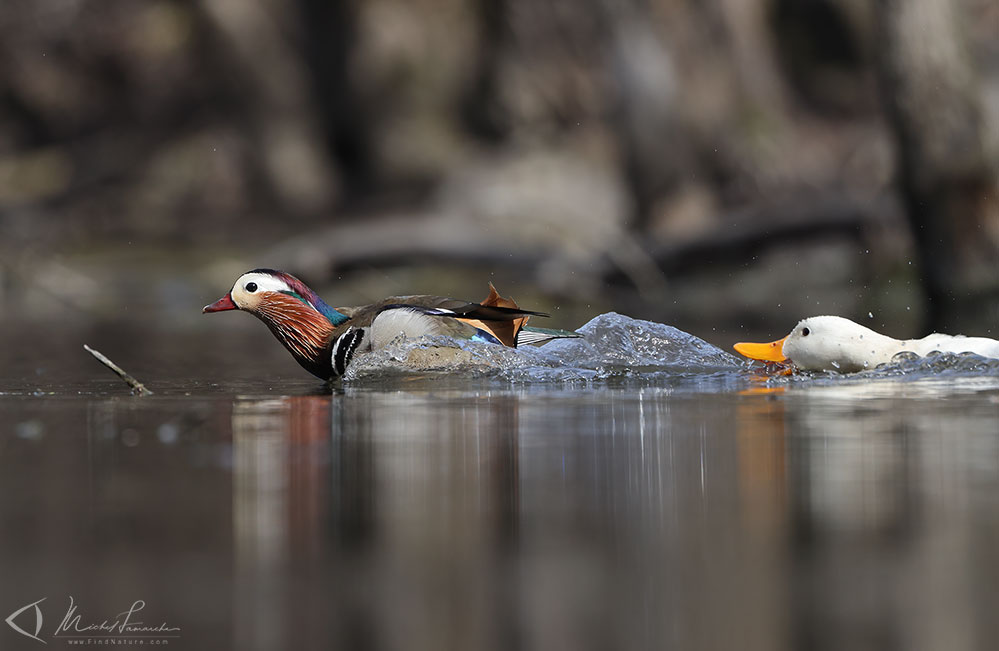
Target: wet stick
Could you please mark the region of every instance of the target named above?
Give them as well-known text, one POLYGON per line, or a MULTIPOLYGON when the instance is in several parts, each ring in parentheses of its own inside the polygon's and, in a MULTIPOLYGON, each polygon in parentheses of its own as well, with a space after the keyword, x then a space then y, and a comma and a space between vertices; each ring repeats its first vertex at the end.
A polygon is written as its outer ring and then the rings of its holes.
POLYGON ((100 362, 116 374, 130 386, 133 394, 141 396, 154 394, 153 392, 146 388, 143 384, 127 373, 107 357, 98 351, 84 344, 84 348, 89 352, 100 362))

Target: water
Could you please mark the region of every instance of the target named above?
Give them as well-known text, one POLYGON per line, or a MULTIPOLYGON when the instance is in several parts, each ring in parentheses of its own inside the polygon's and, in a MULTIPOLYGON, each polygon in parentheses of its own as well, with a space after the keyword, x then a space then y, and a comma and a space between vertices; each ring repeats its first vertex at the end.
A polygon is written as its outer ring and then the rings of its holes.
POLYGON ((514 349, 474 341, 458 342, 443 337, 421 341, 398 341, 352 363, 345 376, 347 382, 376 382, 389 378, 445 370, 451 376, 495 378, 517 383, 575 384, 614 379, 634 378, 642 385, 657 381, 674 381, 679 378, 691 379, 696 382, 716 380, 720 372, 727 372, 732 379, 743 379, 743 373, 731 374, 744 365, 738 359, 699 338, 667 325, 629 318, 615 313, 608 313, 594 318, 576 331, 583 337, 554 340, 541 346, 530 346, 514 349))
MULTIPOLYGON (((173 648, 522 649, 980 649, 995 644, 999 577, 999 371, 993 362, 963 355, 906 361, 851 376, 766 377, 719 351, 657 326, 610 317, 593 325, 586 339, 532 352, 490 372, 476 361, 491 351, 470 347, 462 372, 441 376, 424 366, 399 372, 413 350, 432 350, 434 341, 399 347, 332 394, 277 356, 272 365, 291 374, 264 378, 266 364, 237 356, 243 341, 219 343, 219 360, 181 370, 121 363, 158 393, 138 400, 96 365, 26 377, 23 359, 6 367, 0 400, 0 619, 38 600, 47 647, 71 646, 54 635, 73 598, 81 626, 110 619, 143 600, 142 621, 178 630, 153 635, 173 648)), ((0 649, 43 648, 0 621, 0 649)), ((37 616, 30 608, 13 621, 32 634, 37 616)), ((145 351, 146 356, 187 354, 163 343, 145 351)))

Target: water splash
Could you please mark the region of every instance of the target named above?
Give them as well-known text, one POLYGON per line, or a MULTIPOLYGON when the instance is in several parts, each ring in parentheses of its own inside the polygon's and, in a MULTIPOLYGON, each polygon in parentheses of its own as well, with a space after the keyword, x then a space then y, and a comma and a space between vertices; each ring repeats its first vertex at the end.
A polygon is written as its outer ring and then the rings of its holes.
POLYGON ((999 377, 999 361, 970 354, 939 353, 923 357, 901 352, 889 363, 855 373, 819 372, 796 372, 791 375, 764 375, 760 365, 740 359, 695 336, 668 325, 630 318, 616 313, 608 313, 596 317, 578 330, 582 338, 557 340, 538 347, 529 346, 516 349, 443 337, 399 340, 380 350, 357 358, 348 369, 344 379, 348 383, 368 383, 396 378, 445 376, 462 379, 484 378, 517 383, 580 383, 613 381, 626 383, 683 385, 700 390, 727 391, 748 383, 758 385, 761 379, 769 386, 868 382, 878 380, 906 381, 947 377, 999 377))
POLYGON ((397 341, 382 349, 361 357, 351 364, 344 379, 348 381, 412 374, 444 372, 474 377, 493 377, 510 381, 533 382, 592 380, 615 378, 705 375, 726 371, 737 371, 742 368, 740 360, 703 340, 671 326, 631 318, 615 313, 607 313, 593 319, 577 331, 582 338, 557 340, 538 347, 510 348, 440 337, 397 341))
MULTIPOLYGON (((874 387, 902 383, 908 386, 928 388, 944 395, 965 390, 999 390, 999 359, 986 358, 972 353, 951 353, 934 351, 923 358, 910 352, 898 353, 890 362, 854 373, 842 373, 831 371, 799 371, 789 375, 768 375, 762 378, 764 385, 771 388, 786 387, 828 387, 857 388, 862 391, 872 391, 874 387)), ((756 365, 756 372, 760 373, 762 367, 756 365)))

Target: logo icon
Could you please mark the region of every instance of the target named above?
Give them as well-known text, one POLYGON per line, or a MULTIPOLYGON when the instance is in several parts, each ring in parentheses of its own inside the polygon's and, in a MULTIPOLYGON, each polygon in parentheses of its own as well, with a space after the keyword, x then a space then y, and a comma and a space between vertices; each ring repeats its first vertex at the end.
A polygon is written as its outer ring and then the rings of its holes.
POLYGON ((38 637, 43 624, 43 616, 38 604, 47 598, 43 598, 17 610, 7 617, 5 621, 9 626, 17 632, 27 637, 46 644, 45 640, 38 637), (35 617, 35 627, 34 634, 30 633, 17 625, 14 621, 17 617, 26 611, 34 607, 35 617))

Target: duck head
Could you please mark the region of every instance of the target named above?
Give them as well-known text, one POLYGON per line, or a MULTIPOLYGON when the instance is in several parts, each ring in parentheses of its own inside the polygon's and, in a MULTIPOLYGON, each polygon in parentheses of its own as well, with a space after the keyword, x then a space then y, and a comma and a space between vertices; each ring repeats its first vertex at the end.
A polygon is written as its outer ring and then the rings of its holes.
POLYGON ((845 318, 834 316, 817 316, 801 320, 786 337, 770 343, 737 343, 734 347, 737 352, 752 359, 775 362, 791 362, 799 368, 806 370, 823 370, 845 372, 853 372, 873 367, 886 360, 897 351, 898 342, 845 318))
POLYGON ((274 335, 306 370, 323 379, 330 379, 332 373, 331 356, 331 344, 335 328, 347 321, 348 317, 338 312, 327 304, 312 290, 297 278, 284 272, 270 269, 256 269, 240 276, 226 295, 203 308, 203 313, 239 310, 249 312, 264 322, 274 335))

